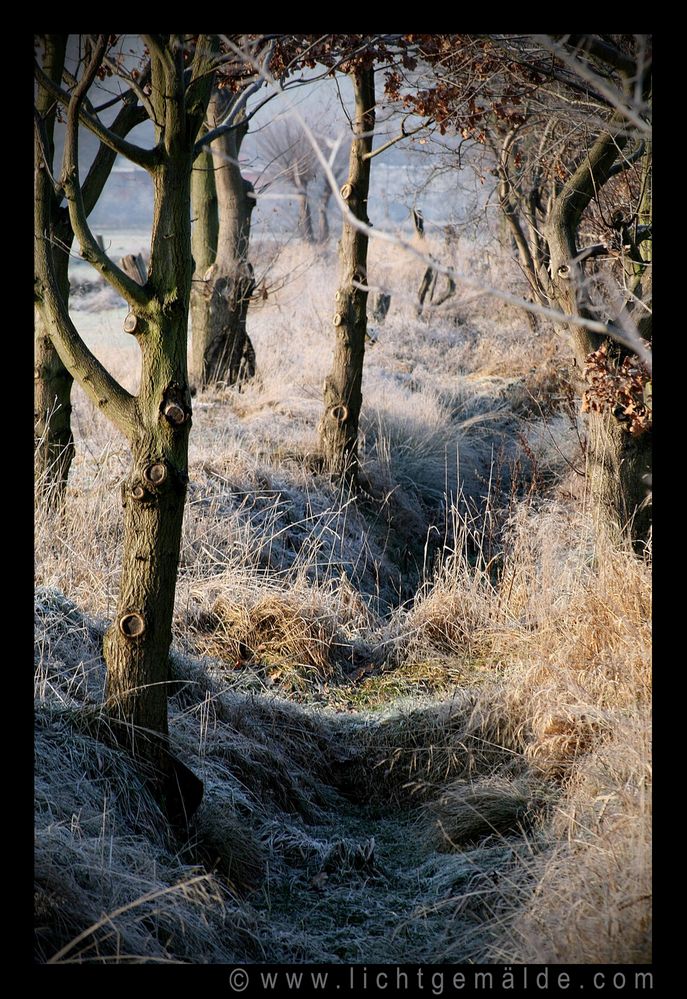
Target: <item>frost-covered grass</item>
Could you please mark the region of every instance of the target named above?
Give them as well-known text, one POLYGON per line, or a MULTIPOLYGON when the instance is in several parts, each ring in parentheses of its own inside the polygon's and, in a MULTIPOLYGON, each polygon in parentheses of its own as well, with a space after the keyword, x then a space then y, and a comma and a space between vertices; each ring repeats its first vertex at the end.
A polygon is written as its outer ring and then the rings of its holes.
MULTIPOLYGON (((322 381, 330 363, 335 256, 292 243, 269 266, 270 293, 248 317, 260 376, 244 389, 201 392, 194 400, 189 484, 174 621, 170 734, 174 752, 205 781, 204 800, 186 839, 169 830, 133 763, 113 744, 99 706, 105 678, 100 643, 116 601, 122 529, 118 483, 129 468, 127 448, 76 389, 74 421, 77 451, 63 514, 36 517, 36 952, 38 961, 125 962, 644 962, 650 960, 650 579, 648 566, 622 552, 596 553, 584 503, 584 462, 575 414, 569 411, 565 348, 542 326, 535 337, 523 315, 460 292, 427 317, 417 318, 414 297, 422 265, 372 243, 370 277, 393 293, 390 314, 367 349, 361 436, 365 494, 352 497, 316 469, 322 381)), ((120 328, 127 308, 99 301, 97 288, 76 313, 77 326, 123 384, 136 391, 139 348, 120 328)), ((468 245, 457 245, 458 263, 475 264, 468 245)))

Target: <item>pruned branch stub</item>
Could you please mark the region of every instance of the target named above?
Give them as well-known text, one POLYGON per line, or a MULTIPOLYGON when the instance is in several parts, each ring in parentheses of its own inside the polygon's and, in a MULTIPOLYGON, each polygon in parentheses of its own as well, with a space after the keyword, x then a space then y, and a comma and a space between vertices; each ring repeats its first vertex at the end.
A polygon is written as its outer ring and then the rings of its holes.
POLYGON ((145 619, 141 613, 136 611, 123 614, 120 618, 118 624, 121 634, 128 639, 133 639, 141 637, 145 631, 145 619))

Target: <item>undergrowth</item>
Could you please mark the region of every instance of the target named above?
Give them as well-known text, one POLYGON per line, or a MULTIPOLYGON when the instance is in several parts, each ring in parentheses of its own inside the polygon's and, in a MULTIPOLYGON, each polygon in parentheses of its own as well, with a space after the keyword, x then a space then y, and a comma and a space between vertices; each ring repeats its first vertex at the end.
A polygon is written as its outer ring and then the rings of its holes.
MULTIPOLYGON (((75 396, 76 455, 63 511, 50 513, 38 504, 36 522, 36 773, 35 952, 37 961, 54 963, 431 962, 643 963, 651 959, 650 895, 650 565, 623 551, 598 551, 585 508, 583 440, 569 397, 565 351, 543 327, 537 332, 541 362, 532 370, 531 329, 517 314, 456 297, 421 321, 399 291, 366 361, 361 448, 364 491, 355 496, 330 481, 314 462, 321 382, 328 365, 328 280, 313 269, 298 276, 299 323, 296 330, 289 282, 251 318, 260 378, 242 389, 202 392, 195 398, 189 484, 170 657, 170 736, 173 752, 204 781, 204 801, 184 836, 168 828, 137 766, 107 737, 101 641, 116 602, 122 534, 118 486, 129 456, 78 392, 75 396), (278 336, 283 352, 268 349, 278 336)), ((132 357, 105 342, 100 354, 132 390, 138 374, 132 357)), ((278 258, 285 274, 295 265, 288 249, 278 258)))

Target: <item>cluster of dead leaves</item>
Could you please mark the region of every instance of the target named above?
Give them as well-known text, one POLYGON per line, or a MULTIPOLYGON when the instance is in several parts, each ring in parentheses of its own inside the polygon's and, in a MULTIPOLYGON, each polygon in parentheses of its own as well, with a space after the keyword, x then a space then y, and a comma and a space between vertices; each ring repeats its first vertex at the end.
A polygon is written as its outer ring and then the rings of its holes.
POLYGON ((652 385, 649 373, 636 357, 625 356, 620 364, 609 352, 608 344, 604 344, 596 351, 587 355, 584 374, 589 386, 583 394, 582 412, 602 412, 610 410, 616 418, 632 436, 638 436, 649 431, 652 425, 652 385))

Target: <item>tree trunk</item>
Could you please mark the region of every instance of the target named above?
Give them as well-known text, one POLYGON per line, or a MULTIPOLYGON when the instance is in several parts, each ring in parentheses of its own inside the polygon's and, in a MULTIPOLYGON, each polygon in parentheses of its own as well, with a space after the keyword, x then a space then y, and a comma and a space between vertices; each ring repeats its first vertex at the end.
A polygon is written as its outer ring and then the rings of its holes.
POLYGON ((614 547, 622 546, 629 537, 636 551, 641 554, 649 535, 651 524, 651 511, 646 501, 647 493, 646 477, 651 475, 652 463, 652 445, 650 432, 634 437, 616 420, 610 411, 589 413, 587 458, 588 486, 596 532, 604 547, 608 544, 614 547))
MULTIPOLYGON (((107 667, 106 699, 109 711, 131 728, 132 744, 138 739, 140 730, 150 730, 167 738, 168 657, 187 477, 187 451, 188 429, 179 433, 162 417, 145 429, 132 447, 133 466, 131 474, 122 487, 122 498, 125 511, 124 552, 116 617, 105 637, 104 650, 107 667)), ((190 412, 190 397, 183 406, 183 391, 174 393, 182 411, 190 412)))
MULTIPOLYGON (((591 411, 587 415, 588 438, 587 449, 588 486, 591 510, 598 536, 603 545, 608 542, 619 546, 626 538, 640 554, 648 538, 651 521, 650 510, 643 502, 647 493, 645 476, 650 475, 652 466, 651 433, 646 433, 634 438, 609 410, 602 412, 591 411)), ((584 372, 587 356, 600 347, 606 339, 581 327, 571 325, 573 347, 579 371, 584 372)), ((553 284, 557 291, 555 302, 563 311, 590 316, 575 291, 574 280, 566 276, 565 281, 555 277, 553 284)), ((611 353, 619 356, 620 352, 612 341, 607 341, 611 353)), ((551 253, 558 270, 560 259, 556 253, 551 253)))
MULTIPOLYGON (((39 492, 51 505, 60 506, 63 500, 74 450, 71 422, 71 391, 73 377, 63 363, 50 338, 50 320, 39 300, 36 311, 35 334, 35 436, 37 443, 35 458, 35 474, 39 492)), ((75 238, 68 210, 60 205, 54 191, 50 190, 48 197, 49 228, 53 238, 53 262, 57 287, 66 311, 70 290, 68 272, 69 256, 75 238)), ((88 216, 99 198, 116 159, 116 152, 101 143, 83 184, 82 192, 84 212, 88 216)), ((40 153, 53 173, 57 172, 54 160, 54 123, 57 104, 45 86, 38 86, 36 108, 43 121, 44 145, 40 153)), ((49 79, 59 86, 63 71, 67 35, 46 35, 43 69, 49 79)), ((134 95, 128 95, 110 128, 114 134, 123 137, 146 118, 145 112, 138 108, 134 95)), ((102 251, 102 237, 96 237, 102 251)))
POLYGON ((317 242, 323 244, 329 240, 328 204, 331 197, 331 187, 326 180, 323 193, 318 205, 318 233, 317 242))
MULTIPOLYGON (((651 226, 652 220, 652 142, 647 139, 642 169, 642 195, 638 219, 638 226, 651 226)), ((641 243, 641 257, 647 264, 652 262, 652 240, 641 243)))
POLYGON ((193 168, 191 183, 192 211, 192 250, 194 265, 190 305, 192 333, 191 362, 190 370, 193 384, 200 387, 204 384, 203 373, 205 368, 204 359, 206 347, 210 339, 208 324, 210 311, 208 307, 209 297, 206 293, 206 275, 216 259, 219 227, 219 218, 213 159, 210 152, 204 151, 197 159, 193 168))
POLYGON ((167 705, 170 678, 168 660, 188 471, 188 442, 191 419, 191 396, 187 378, 187 335, 191 272, 190 191, 191 158, 179 154, 160 165, 154 173, 154 231, 148 281, 153 297, 144 309, 133 308, 134 330, 142 355, 141 387, 135 403, 137 418, 130 439, 133 462, 131 474, 121 487, 125 513, 124 552, 116 614, 103 642, 107 671, 106 706, 120 742, 158 771, 156 784, 171 819, 192 811, 193 805, 176 788, 176 767, 167 747, 167 705), (174 234, 173 241, 157 235, 174 234))
POLYGON ((71 225, 85 257, 130 304, 124 330, 135 335, 143 357, 139 395, 130 395, 89 351, 73 325, 56 281, 51 210, 52 186, 44 127, 39 116, 34 116, 36 160, 36 292, 49 322, 51 337, 64 362, 92 400, 130 442, 134 467, 122 490, 125 509, 124 552, 117 611, 103 643, 107 670, 106 703, 115 736, 156 772, 153 781, 170 819, 186 819, 199 802, 203 784, 170 754, 167 739, 168 659, 188 469, 188 442, 191 419, 191 398, 187 377, 187 329, 192 270, 190 208, 190 178, 196 136, 203 122, 209 97, 213 55, 219 45, 217 36, 198 36, 188 86, 186 86, 181 36, 145 36, 153 57, 149 99, 156 125, 156 148, 150 152, 127 142, 127 153, 153 175, 154 214, 148 279, 143 286, 123 272, 98 245, 87 223, 87 197, 79 182, 78 141, 81 108, 107 51, 109 37, 100 34, 69 101, 62 186, 68 205, 71 225))
POLYGON ((307 190, 300 190, 297 195, 299 206, 298 231, 300 236, 308 243, 312 243, 314 240, 311 214, 307 190))
MULTIPOLYGON (((320 444, 325 463, 334 475, 344 475, 353 482, 357 479, 358 457, 358 429, 362 398, 361 392, 367 319, 367 258, 368 236, 345 219, 339 248, 340 264, 340 284, 336 296, 336 313, 334 319, 336 330, 333 365, 324 385, 324 413, 320 426, 320 444)), ((371 160, 365 156, 371 152, 375 119, 374 69, 370 67, 358 67, 350 73, 354 85, 355 107, 354 140, 351 147, 348 179, 340 192, 355 217, 368 225, 367 206, 371 160)))
MULTIPOLYGON (((651 510, 643 503, 646 492, 644 476, 651 474, 651 435, 632 436, 609 412, 589 412, 588 417, 588 483, 594 521, 600 538, 617 543, 628 540, 640 553, 648 539, 651 510)), ((628 141, 624 119, 619 114, 600 135, 578 168, 555 199, 545 230, 551 261, 550 298, 565 314, 593 318, 585 288, 584 264, 578 260, 577 232, 582 215, 591 199, 610 177, 616 160, 628 141)), ((611 340, 571 323, 570 328, 576 360, 580 371, 584 371, 588 355, 599 348, 604 341, 609 345, 609 354, 620 356, 624 350, 611 340)))
MULTIPOLYGON (((71 394, 73 378, 62 362, 50 338, 49 328, 44 321, 41 307, 37 305, 35 317, 35 381, 34 402, 35 474, 38 491, 51 509, 59 509, 63 503, 69 471, 74 455, 74 441, 71 426, 71 394)), ((69 300, 68 254, 56 248, 54 256, 57 282, 65 304, 69 300)))
POLYGON ((238 160, 241 143, 249 127, 245 123, 212 142, 215 185, 219 219, 216 258, 194 285, 194 313, 192 363, 193 381, 198 388, 213 384, 234 384, 243 378, 251 378, 255 374, 254 353, 246 329, 247 311, 255 286, 253 269, 248 259, 251 217, 255 204, 253 185, 242 177, 238 160))
MULTIPOLYGON (((35 443, 34 461, 35 479, 39 493, 53 509, 61 506, 74 453, 73 435, 71 429, 71 391, 73 379, 64 366, 51 340, 42 305, 39 301, 35 311, 35 341, 34 429, 35 443)), ((50 228, 55 237, 54 262, 56 283, 65 304, 69 297, 68 262, 73 235, 63 213, 58 224, 59 210, 56 197, 50 193, 50 228)), ((67 35, 45 35, 43 70, 53 82, 60 84, 64 65, 67 35)), ((54 158, 54 128, 56 108, 54 100, 44 87, 38 87, 36 109, 44 121, 46 148, 43 153, 52 165, 54 158)))

